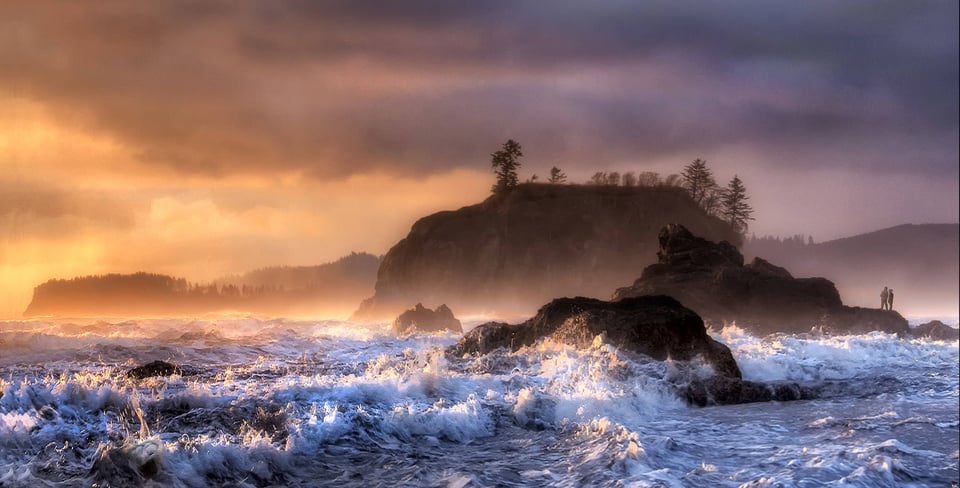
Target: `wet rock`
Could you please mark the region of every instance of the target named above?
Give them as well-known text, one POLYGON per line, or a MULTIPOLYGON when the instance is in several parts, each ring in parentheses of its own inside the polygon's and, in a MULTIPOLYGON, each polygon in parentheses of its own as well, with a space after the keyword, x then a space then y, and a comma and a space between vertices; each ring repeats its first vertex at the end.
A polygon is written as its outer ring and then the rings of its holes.
POLYGON ((680 396, 692 405, 703 407, 717 405, 725 405, 760 402, 777 401, 791 401, 816 398, 817 394, 815 390, 793 383, 767 384, 716 375, 709 378, 694 380, 684 387, 680 387, 680 396))
POLYGON ((950 341, 956 341, 960 340, 960 329, 951 327, 938 320, 934 320, 929 322, 919 325, 910 329, 910 335, 919 338, 928 338, 933 340, 950 341))
POLYGON ((501 347, 514 350, 531 345, 543 338, 580 347, 589 347, 597 336, 601 336, 603 341, 621 349, 645 355, 657 360, 669 359, 687 361, 699 356, 711 364, 718 375, 739 379, 742 375, 728 347, 712 339, 707 333, 703 322, 698 315, 672 298, 665 296, 641 296, 611 302, 581 297, 556 299, 541 308, 533 318, 521 324, 510 324, 494 322, 484 324, 470 331, 456 344, 447 349, 448 354, 458 357, 468 354, 486 354, 501 347))
POLYGON ((197 369, 186 366, 179 366, 163 361, 158 360, 133 368, 126 373, 127 377, 138 379, 160 376, 164 377, 174 375, 193 375, 198 373, 197 369))
POLYGON ((415 307, 404 312, 393 321, 393 330, 396 334, 401 335, 419 332, 425 332, 429 333, 450 331, 459 333, 463 333, 462 324, 444 303, 432 311, 421 304, 417 303, 415 307))
POLYGON ((741 327, 755 333, 765 334, 774 332, 795 333, 809 332, 814 327, 827 332, 856 333, 878 330, 890 333, 904 334, 907 329, 907 321, 896 312, 844 306, 834 283, 824 278, 795 278, 785 269, 758 258, 745 265, 741 254, 728 242, 712 242, 694 235, 680 224, 670 224, 660 229, 658 262, 645 268, 633 285, 617 289, 614 299, 648 295, 669 295, 689 307, 710 323, 718 324, 735 321, 741 327))

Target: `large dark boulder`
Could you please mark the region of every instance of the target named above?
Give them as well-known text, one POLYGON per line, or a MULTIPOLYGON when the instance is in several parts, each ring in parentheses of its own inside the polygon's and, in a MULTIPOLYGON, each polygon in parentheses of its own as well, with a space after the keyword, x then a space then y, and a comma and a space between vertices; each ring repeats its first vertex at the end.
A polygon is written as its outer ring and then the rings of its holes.
POLYGON ((514 325, 494 322, 481 325, 470 331, 456 344, 447 349, 448 354, 458 357, 469 354, 485 354, 500 348, 514 350, 531 345, 544 338, 579 347, 589 347, 597 336, 621 349, 645 355, 657 360, 673 359, 686 362, 700 355, 722 376, 738 379, 742 376, 729 348, 711 338, 699 316, 672 298, 665 296, 643 296, 611 302, 581 297, 556 299, 541 308, 534 317, 523 323, 514 325))
POLYGON ((944 341, 956 341, 960 340, 960 329, 951 327, 938 320, 934 320, 911 328, 910 333, 913 337, 944 341))
POLYGON ((396 334, 401 335, 417 332, 443 332, 448 331, 462 333, 463 331, 461 322, 456 318, 451 310, 444 303, 432 311, 421 304, 417 303, 415 307, 404 312, 393 321, 393 330, 396 334))
POLYGON ((647 295, 670 295, 695 311, 709 323, 718 324, 734 321, 740 326, 755 333, 785 332, 790 333, 808 332, 813 328, 836 333, 857 333, 878 330, 890 333, 904 334, 907 330, 907 321, 896 312, 844 306, 834 284, 825 278, 795 278, 789 271, 759 258, 745 265, 741 254, 729 242, 714 242, 695 236, 680 224, 669 224, 659 231, 658 262, 645 268, 633 285, 618 289, 613 299, 647 295))
POLYGON ((657 360, 689 361, 699 357, 712 366, 714 374, 704 378, 689 372, 670 379, 680 397, 694 406, 724 405, 754 402, 800 400, 814 397, 814 392, 794 384, 765 384, 743 380, 730 348, 708 336, 703 322, 698 315, 669 296, 641 296, 610 302, 581 297, 556 299, 541 308, 533 318, 520 324, 492 322, 479 326, 468 333, 456 344, 447 349, 447 354, 454 358, 489 353, 498 349, 516 350, 545 339, 580 347, 592 346, 597 337, 623 350, 641 354, 657 360))
POLYGON ((657 234, 662 226, 670 222, 682 222, 690 229, 707 238, 737 242, 740 237, 729 224, 704 212, 683 189, 671 187, 627 187, 588 185, 522 184, 508 191, 497 193, 481 203, 424 217, 415 223, 407 236, 391 248, 381 261, 374 296, 362 303, 353 317, 363 320, 393 318, 412 303, 446 303, 460 313, 528 314, 547 301, 560 296, 595 296, 635 278, 645 266, 652 263, 658 246, 657 234))

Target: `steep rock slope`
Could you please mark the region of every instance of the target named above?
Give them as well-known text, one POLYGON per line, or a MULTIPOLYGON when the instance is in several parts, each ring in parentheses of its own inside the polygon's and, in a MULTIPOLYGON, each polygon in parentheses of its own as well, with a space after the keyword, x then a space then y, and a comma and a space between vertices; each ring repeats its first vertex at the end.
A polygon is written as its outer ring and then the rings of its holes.
POLYGON ((616 286, 634 278, 651 260, 657 248, 657 231, 668 222, 681 222, 698 233, 713 239, 735 242, 740 238, 726 223, 703 212, 682 189, 673 187, 622 187, 570 185, 523 184, 508 192, 492 196, 480 204, 434 214, 421 219, 414 224, 408 236, 395 245, 383 258, 378 273, 375 295, 362 304, 355 318, 393 317, 411 303, 421 302, 429 306, 445 303, 462 313, 492 312, 529 312, 550 299, 559 296, 603 296, 616 286))

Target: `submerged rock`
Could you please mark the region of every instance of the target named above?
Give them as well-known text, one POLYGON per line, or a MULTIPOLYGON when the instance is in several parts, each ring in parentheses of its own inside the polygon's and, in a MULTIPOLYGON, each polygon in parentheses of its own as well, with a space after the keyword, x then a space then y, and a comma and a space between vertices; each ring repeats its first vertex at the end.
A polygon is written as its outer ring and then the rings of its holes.
POLYGON ((952 341, 956 341, 960 340, 960 329, 951 327, 938 320, 934 320, 911 328, 910 333, 913 337, 924 338, 928 338, 933 340, 952 341))
POLYGON ((702 321, 698 315, 672 298, 665 296, 642 296, 611 302, 581 297, 556 299, 541 308, 535 316, 526 322, 514 325, 494 322, 481 325, 469 332, 456 344, 447 349, 448 354, 459 357, 468 354, 486 354, 501 347, 516 350, 544 338, 580 347, 590 346, 596 337, 621 349, 645 355, 657 360, 671 359, 685 361, 701 356, 713 367, 718 375, 740 379, 741 373, 729 349, 709 336, 702 321))
POLYGON ((419 332, 440 332, 449 331, 463 333, 462 324, 444 303, 434 310, 424 307, 421 303, 417 303, 415 307, 404 312, 393 321, 393 330, 396 334, 401 335, 419 332))
POLYGON ((763 334, 775 332, 797 333, 808 332, 815 327, 828 332, 858 333, 876 330, 903 335, 907 330, 907 321, 896 312, 844 306, 834 283, 824 278, 795 278, 785 269, 758 258, 745 265, 741 254, 729 242, 712 242, 696 236, 680 224, 670 224, 661 229, 659 236, 660 250, 657 255, 660 262, 647 266, 633 285, 617 289, 614 299, 648 295, 670 295, 701 315, 706 321, 719 324, 734 321, 744 329, 763 334))
POLYGON ((794 383, 767 384, 716 375, 712 377, 691 381, 688 385, 680 390, 681 397, 689 403, 696 406, 725 405, 747 403, 775 401, 791 401, 816 398, 818 393, 810 388, 802 387, 794 383))

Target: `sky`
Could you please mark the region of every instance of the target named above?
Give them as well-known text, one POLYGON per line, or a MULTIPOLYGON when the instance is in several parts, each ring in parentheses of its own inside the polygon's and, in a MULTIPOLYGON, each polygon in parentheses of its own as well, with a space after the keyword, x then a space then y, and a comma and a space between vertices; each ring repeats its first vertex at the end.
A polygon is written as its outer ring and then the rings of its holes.
POLYGON ((722 184, 737 174, 745 183, 755 211, 750 230, 758 235, 812 235, 817 242, 905 223, 957 222, 960 203, 958 133, 958 3, 949 1, 506 1, 268 1, 60 2, 12 0, 0 3, 0 317, 20 314, 34 286, 49 278, 111 272, 153 271, 202 280, 263 266, 319 264, 356 250, 384 254, 420 216, 481 201, 491 188, 490 154, 509 137, 523 144, 521 180, 559 166, 575 181, 585 181, 594 171, 678 172, 694 158, 704 158, 722 184))

